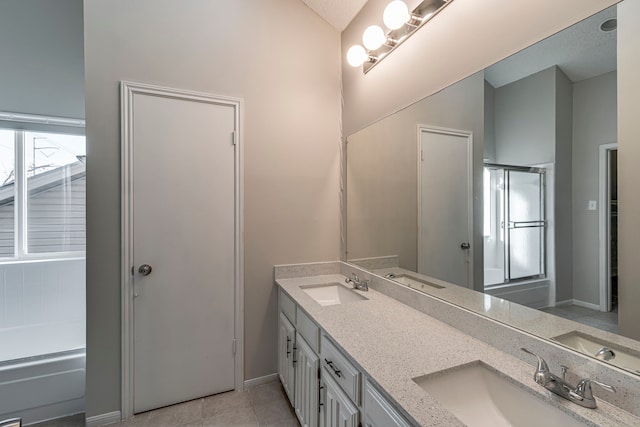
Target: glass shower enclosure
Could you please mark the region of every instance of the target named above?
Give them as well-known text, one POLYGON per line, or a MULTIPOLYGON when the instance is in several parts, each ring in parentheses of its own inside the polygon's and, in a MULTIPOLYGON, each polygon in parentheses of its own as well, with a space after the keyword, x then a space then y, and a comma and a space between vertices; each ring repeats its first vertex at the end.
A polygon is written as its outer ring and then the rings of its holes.
POLYGON ((545 195, 545 169, 541 168, 491 164, 485 164, 484 173, 484 280, 485 287, 530 279, 544 278, 546 274, 546 236, 545 195))

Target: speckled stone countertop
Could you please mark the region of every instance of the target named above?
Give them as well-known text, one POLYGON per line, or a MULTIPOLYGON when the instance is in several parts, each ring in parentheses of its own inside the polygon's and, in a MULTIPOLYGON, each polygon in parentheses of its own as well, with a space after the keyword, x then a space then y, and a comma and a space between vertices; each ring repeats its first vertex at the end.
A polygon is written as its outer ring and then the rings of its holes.
MULTIPOLYGON (((479 314, 504 323, 544 338, 551 339, 574 331, 578 331, 601 340, 608 346, 615 345, 622 349, 627 349, 629 353, 634 355, 638 354, 638 342, 629 338, 559 317, 522 305, 457 286, 398 267, 391 267, 373 270, 375 274, 382 276, 391 273, 398 275, 404 274, 413 277, 422 278, 428 282, 445 286, 441 289, 426 287, 423 292, 466 308, 479 314), (487 305, 487 300, 491 301, 487 305)), ((609 363, 616 365, 616 361, 612 359, 609 363)))
MULTIPOLYGON (((481 361, 507 376, 513 382, 587 425, 618 426, 640 426, 640 419, 606 402, 598 400, 598 409, 586 409, 556 396, 533 382, 534 365, 526 363, 400 302, 372 289, 367 292, 356 291, 366 296, 367 300, 322 307, 299 287, 336 282, 344 284, 345 276, 338 274, 320 274, 313 276, 286 278, 278 278, 276 282, 284 292, 292 298, 355 363, 362 372, 385 391, 402 411, 419 426, 456 426, 465 425, 414 382, 414 378, 477 361, 481 361)), ((544 417, 540 421, 544 426, 544 417)))

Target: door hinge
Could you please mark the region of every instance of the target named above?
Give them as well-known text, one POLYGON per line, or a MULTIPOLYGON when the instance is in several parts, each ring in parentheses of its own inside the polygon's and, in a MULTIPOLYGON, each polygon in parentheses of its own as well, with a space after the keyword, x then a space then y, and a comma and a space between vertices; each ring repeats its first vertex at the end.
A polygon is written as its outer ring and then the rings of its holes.
POLYGON ((234 146, 237 145, 237 131, 233 131, 232 134, 232 143, 234 146))
POLYGON ((232 342, 232 350, 234 356, 236 353, 236 339, 233 339, 232 342))
POLYGON ((424 150, 421 150, 421 155, 420 153, 421 157, 421 161, 425 162, 424 161, 424 150))

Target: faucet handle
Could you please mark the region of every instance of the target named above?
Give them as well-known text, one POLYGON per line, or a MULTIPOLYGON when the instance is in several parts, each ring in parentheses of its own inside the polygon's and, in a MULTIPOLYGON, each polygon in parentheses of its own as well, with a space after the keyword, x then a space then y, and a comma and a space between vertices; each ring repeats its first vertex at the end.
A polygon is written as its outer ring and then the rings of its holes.
POLYGON ((613 386, 595 380, 589 379, 583 379, 577 384, 575 392, 579 395, 586 398, 592 398, 592 389, 591 385, 595 384, 607 391, 614 393, 617 391, 613 386))
POLYGON ((536 354, 525 348, 521 348, 522 351, 529 354, 534 356, 537 358, 538 364, 533 378, 536 383, 543 385, 549 382, 549 378, 550 372, 548 365, 544 359, 540 356, 536 354))
POLYGON ((607 391, 615 393, 616 391, 614 387, 610 385, 594 380, 587 379, 582 379, 578 384, 574 390, 570 391, 570 396, 577 400, 591 402, 594 408, 596 403, 592 391, 592 384, 595 384, 607 391))

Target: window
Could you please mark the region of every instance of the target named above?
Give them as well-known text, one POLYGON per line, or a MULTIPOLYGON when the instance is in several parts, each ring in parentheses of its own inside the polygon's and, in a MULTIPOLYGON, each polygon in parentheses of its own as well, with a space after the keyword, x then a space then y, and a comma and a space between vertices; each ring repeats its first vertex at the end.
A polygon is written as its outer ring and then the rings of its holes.
POLYGON ((0 259, 57 258, 83 256, 85 249, 85 137, 63 133, 0 129, 0 259))

